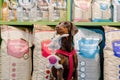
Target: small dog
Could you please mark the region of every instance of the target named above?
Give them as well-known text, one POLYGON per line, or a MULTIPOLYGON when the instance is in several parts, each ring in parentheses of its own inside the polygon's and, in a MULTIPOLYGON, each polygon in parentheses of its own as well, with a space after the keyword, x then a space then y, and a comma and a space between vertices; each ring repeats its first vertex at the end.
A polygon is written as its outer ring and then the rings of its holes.
POLYGON ((78 76, 77 71, 78 62, 77 55, 74 49, 73 44, 73 36, 78 32, 78 28, 71 22, 66 21, 64 22, 60 22, 56 27, 56 33, 60 35, 67 34, 68 34, 70 35, 66 37, 62 37, 61 40, 61 46, 59 50, 57 50, 55 55, 57 55, 61 60, 60 59, 59 64, 60 64, 64 67, 63 68, 57 69, 53 66, 51 70, 51 79, 49 80, 78 80, 77 77, 78 76))

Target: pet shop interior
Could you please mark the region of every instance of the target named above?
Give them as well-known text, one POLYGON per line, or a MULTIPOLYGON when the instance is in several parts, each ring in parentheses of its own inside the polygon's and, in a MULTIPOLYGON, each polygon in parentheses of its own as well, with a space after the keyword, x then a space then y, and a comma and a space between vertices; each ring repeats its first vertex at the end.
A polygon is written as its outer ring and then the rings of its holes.
POLYGON ((0 80, 120 80, 120 22, 120 0, 0 0, 0 58, 0 80))

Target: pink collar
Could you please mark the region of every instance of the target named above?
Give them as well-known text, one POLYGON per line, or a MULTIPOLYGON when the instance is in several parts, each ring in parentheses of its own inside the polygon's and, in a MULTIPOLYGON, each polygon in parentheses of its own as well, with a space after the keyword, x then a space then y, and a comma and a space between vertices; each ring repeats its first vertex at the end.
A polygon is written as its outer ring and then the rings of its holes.
POLYGON ((71 80, 73 72, 73 55, 77 52, 74 50, 73 49, 70 53, 59 49, 60 50, 56 50, 57 53, 62 54, 69 57, 69 72, 67 80, 71 80))

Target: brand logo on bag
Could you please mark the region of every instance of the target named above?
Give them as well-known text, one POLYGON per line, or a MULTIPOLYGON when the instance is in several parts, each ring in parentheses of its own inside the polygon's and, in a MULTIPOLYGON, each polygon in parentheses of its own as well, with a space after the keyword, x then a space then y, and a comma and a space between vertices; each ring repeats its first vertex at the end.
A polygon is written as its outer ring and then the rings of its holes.
POLYGON ((48 48, 48 44, 52 41, 50 40, 44 40, 46 41, 42 41, 41 46, 42 44, 42 56, 44 57, 48 57, 50 54, 51 56, 52 50, 48 48))
POLYGON ((120 43, 114 43, 114 46, 119 47, 120 47, 120 43))
POLYGON ((98 46, 99 42, 99 39, 94 39, 90 38, 92 39, 88 39, 82 38, 84 39, 79 40, 78 44, 79 44, 80 55, 86 58, 91 58, 93 59, 97 56, 95 55, 99 53, 99 44, 98 46))
POLYGON ((29 49, 28 42, 26 40, 20 39, 17 39, 13 40, 8 40, 7 47, 7 53, 12 56, 15 57, 19 58, 24 57, 25 54, 28 54, 29 49))
POLYGON ((115 56, 120 58, 120 41, 116 41, 112 43, 114 54, 115 56))

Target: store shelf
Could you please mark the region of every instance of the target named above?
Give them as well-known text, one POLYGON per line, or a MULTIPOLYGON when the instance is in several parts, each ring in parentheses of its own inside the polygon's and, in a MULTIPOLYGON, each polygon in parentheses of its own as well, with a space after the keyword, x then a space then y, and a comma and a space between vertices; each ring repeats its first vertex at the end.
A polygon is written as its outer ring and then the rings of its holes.
POLYGON ((120 26, 120 22, 78 22, 76 23, 75 24, 75 25, 84 26, 101 26, 105 25, 114 26, 120 26))
MULTIPOLYGON (((25 21, 25 22, 11 21, 2 21, 1 19, 0 24, 0 25, 4 25, 2 24, 7 25, 31 25, 35 24, 48 25, 56 25, 60 22, 46 22, 42 21, 36 22, 29 22, 25 21)), ((105 25, 114 26, 120 26, 120 22, 76 22, 75 25, 82 26, 101 26, 105 25)), ((74 23, 74 22, 73 21, 73 23, 74 23)))
POLYGON ((2 24, 7 25, 31 25, 35 24, 48 25, 55 25, 59 23, 57 22, 49 22, 45 21, 47 22, 42 21, 38 22, 30 22, 26 21, 22 22, 14 21, 2 21, 1 19, 0 24, 0 25, 4 25, 2 24))

